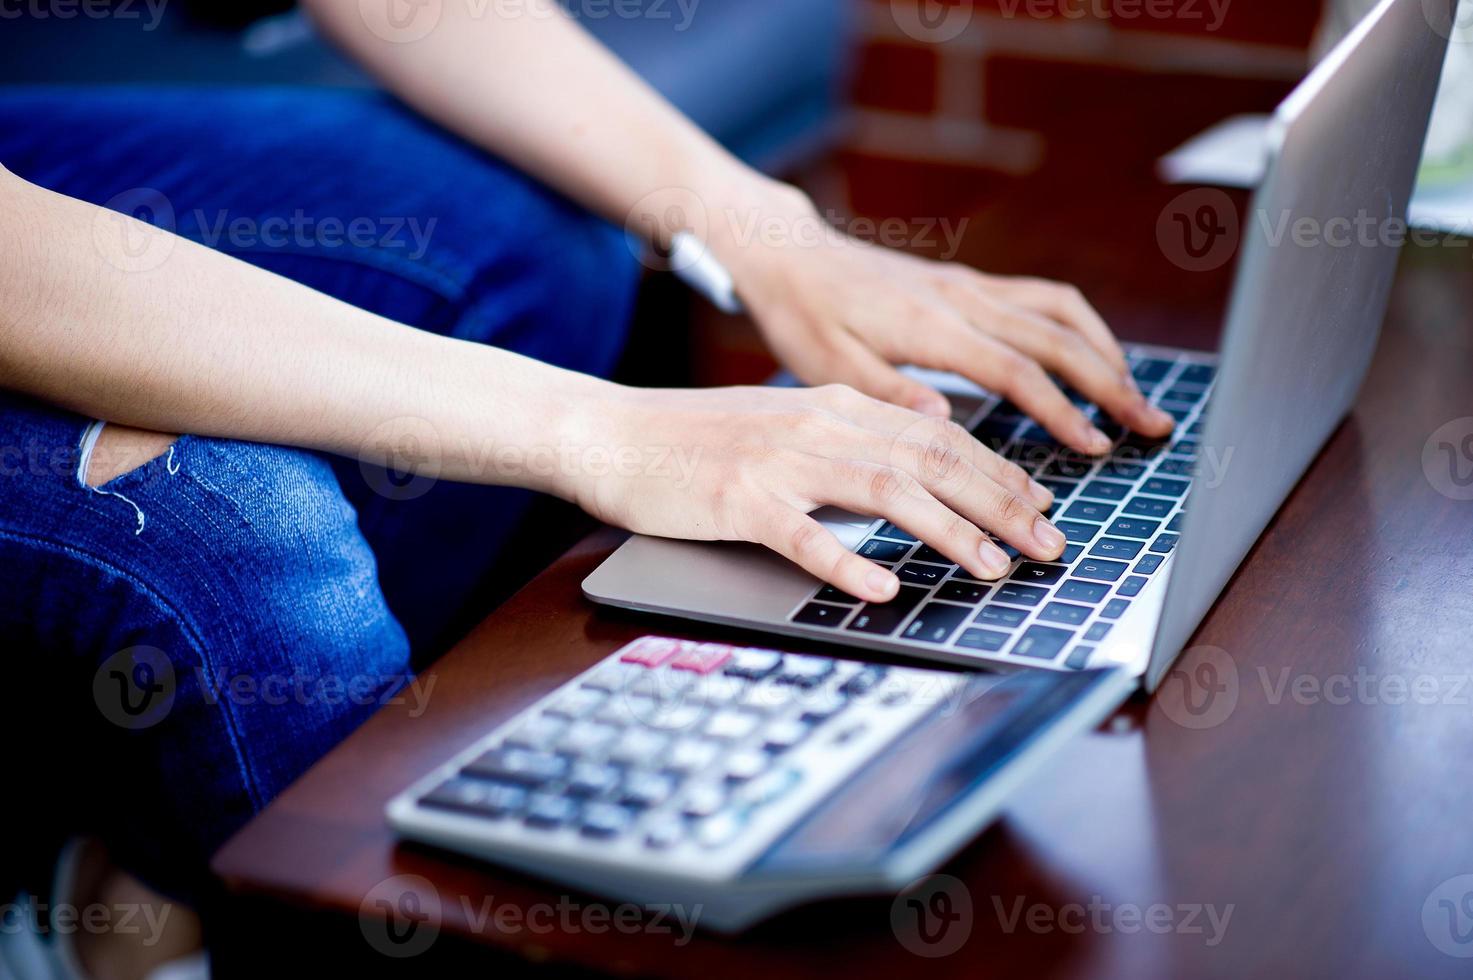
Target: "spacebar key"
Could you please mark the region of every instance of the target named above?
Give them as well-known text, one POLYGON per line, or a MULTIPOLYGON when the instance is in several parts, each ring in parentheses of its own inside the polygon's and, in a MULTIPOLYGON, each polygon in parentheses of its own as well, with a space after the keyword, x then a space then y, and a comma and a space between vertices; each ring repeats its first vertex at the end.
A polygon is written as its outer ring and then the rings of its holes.
POLYGON ((883 604, 871 603, 864 606, 848 625, 849 630, 875 634, 888 635, 894 632, 908 615, 929 593, 929 589, 901 586, 895 599, 883 604))

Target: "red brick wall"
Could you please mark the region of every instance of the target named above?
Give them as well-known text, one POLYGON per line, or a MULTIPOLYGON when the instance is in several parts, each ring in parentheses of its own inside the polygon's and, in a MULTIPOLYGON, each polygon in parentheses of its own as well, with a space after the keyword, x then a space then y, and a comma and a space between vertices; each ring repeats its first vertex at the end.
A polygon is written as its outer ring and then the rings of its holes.
POLYGON ((861 6, 864 41, 853 90, 853 123, 843 159, 852 207, 864 214, 949 214, 965 211, 1018 176, 1047 170, 1062 179, 1088 179, 1118 167, 1139 169, 1191 135, 1236 112, 1269 110, 1304 73, 1306 49, 1320 13, 1321 0, 853 0, 861 6))

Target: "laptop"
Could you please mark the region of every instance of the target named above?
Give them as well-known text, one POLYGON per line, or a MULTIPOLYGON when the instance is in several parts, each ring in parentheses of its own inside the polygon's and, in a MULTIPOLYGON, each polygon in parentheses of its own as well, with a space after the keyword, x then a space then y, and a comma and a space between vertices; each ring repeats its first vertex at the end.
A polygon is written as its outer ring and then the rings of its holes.
POLYGON ((1243 558, 1350 408, 1370 366, 1392 286, 1404 224, 1448 41, 1455 0, 1383 0, 1300 84, 1273 116, 1267 170, 1246 220, 1224 337, 1219 354, 1140 346, 1127 349, 1133 373, 1149 397, 1179 421, 1172 439, 1158 444, 1142 443, 1100 421, 1118 439, 1111 455, 1097 460, 1064 450, 1009 403, 954 376, 921 375, 953 398, 960 419, 979 439, 1024 465, 1057 495, 1052 516, 1071 544, 1057 563, 1015 559, 1010 574, 1000 582, 981 582, 899 527, 864 516, 828 510, 816 515, 852 549, 895 570, 904 587, 892 603, 867 605, 826 586, 777 555, 752 545, 686 542, 634 535, 584 581, 585 595, 602 604, 979 668, 1068 670, 1121 667, 1152 693, 1243 558))

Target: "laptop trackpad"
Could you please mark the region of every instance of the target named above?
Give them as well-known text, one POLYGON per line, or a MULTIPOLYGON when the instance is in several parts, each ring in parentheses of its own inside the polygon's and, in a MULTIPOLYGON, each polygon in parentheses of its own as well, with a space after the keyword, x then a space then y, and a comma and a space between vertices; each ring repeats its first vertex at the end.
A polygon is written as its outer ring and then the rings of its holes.
POLYGON ((875 519, 854 514, 837 508, 827 507, 814 512, 812 516, 835 534, 847 550, 854 551, 865 538, 869 530, 875 524, 875 519))

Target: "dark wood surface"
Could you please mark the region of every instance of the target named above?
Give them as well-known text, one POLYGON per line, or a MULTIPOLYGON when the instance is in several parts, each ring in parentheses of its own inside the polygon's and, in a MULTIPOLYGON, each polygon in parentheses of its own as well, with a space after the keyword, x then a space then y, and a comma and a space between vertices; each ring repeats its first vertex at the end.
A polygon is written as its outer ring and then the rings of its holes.
MULTIPOLYGON (((587 540, 503 607, 425 675, 435 686, 423 716, 387 706, 221 850, 214 864, 230 893, 261 908, 358 915, 365 894, 392 875, 423 875, 442 898, 441 943, 461 938, 473 966, 478 943, 537 962, 674 977, 891 976, 1247 977, 1470 976, 1473 960, 1449 957, 1433 941, 1457 949, 1440 897, 1462 898, 1456 883, 1433 895, 1446 880, 1473 872, 1473 503, 1440 493, 1423 470, 1423 451, 1436 429, 1473 412, 1473 247, 1459 241, 1406 252, 1384 340, 1359 402, 1206 619, 1161 696, 1131 704, 1111 726, 1070 746, 1050 775, 1021 792, 998 822, 943 870, 964 882, 973 914, 969 939, 948 958, 918 959, 896 937, 888 897, 830 903, 792 912, 736 940, 704 935, 681 947, 669 935, 476 931, 462 899, 520 906, 557 901, 563 889, 396 843, 381 817, 385 801, 450 753, 639 633, 711 636, 717 631, 600 611, 581 599, 579 583, 619 540, 612 531, 587 540), (1210 680, 1236 673, 1238 694, 1198 717, 1184 711, 1192 677, 1210 680), (1160 935, 1090 908, 1171 906, 1160 935), (1216 944, 1208 918, 1193 906, 1232 912, 1216 944)), ((1027 185, 972 219, 964 259, 994 271, 1042 273, 1079 282, 1126 338, 1212 348, 1231 269, 1187 273, 1157 243, 1157 220, 1179 191, 1141 180, 1108 191, 1027 185)))

